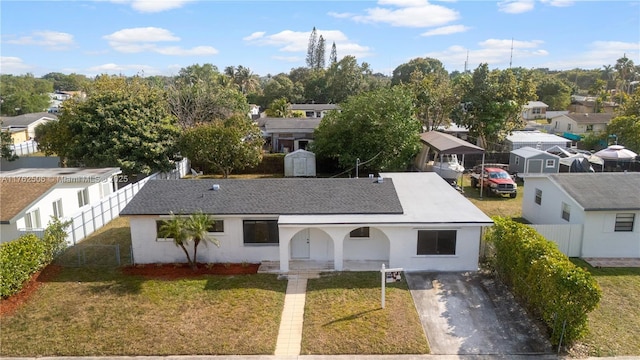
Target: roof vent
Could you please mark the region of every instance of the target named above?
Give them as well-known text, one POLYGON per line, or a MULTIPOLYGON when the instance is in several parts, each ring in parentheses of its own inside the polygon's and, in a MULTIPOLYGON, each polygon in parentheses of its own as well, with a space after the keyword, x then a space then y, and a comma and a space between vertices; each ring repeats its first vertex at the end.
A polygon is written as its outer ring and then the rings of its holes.
POLYGON ((377 183, 383 183, 384 180, 382 176, 379 176, 377 179, 377 183))
POLYGON ((220 185, 218 184, 213 184, 212 189, 212 190, 217 191, 220 189, 220 185))

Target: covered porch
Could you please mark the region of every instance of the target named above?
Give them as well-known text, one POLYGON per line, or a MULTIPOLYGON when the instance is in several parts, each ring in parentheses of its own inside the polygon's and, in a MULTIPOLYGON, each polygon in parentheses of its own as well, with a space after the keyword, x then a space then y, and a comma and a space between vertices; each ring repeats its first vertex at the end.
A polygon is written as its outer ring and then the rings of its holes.
MULTIPOLYGON (((289 260, 289 272, 293 272, 298 273, 307 271, 312 272, 328 272, 335 271, 334 261, 300 260, 289 260)), ((383 263, 388 267, 388 261, 376 260, 343 260, 343 271, 379 271, 381 268, 383 263)), ((280 261, 262 261, 257 273, 263 273, 280 274, 280 261)))

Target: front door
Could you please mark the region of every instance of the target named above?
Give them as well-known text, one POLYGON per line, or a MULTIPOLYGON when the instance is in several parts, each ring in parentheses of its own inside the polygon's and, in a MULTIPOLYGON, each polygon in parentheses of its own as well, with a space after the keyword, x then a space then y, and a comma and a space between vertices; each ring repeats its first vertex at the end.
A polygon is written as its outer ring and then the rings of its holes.
POLYGON ((307 228, 299 232, 292 238, 291 245, 291 259, 309 259, 310 255, 310 229, 307 228))

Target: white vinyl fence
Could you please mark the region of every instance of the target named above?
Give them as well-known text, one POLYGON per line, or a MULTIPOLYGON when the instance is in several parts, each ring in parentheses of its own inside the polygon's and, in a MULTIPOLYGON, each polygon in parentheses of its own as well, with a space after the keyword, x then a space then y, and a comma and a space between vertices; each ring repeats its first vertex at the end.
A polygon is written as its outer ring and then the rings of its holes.
POLYGON ((536 231, 542 235, 547 239, 557 244, 559 250, 569 257, 581 257, 583 225, 579 224, 553 224, 545 225, 535 224, 529 226, 533 227, 536 231))
POLYGON ((71 245, 75 245, 114 219, 118 217, 120 212, 146 183, 150 181, 164 179, 179 179, 185 176, 190 170, 190 163, 188 159, 184 158, 181 162, 177 163, 175 169, 167 173, 155 173, 135 183, 130 184, 122 188, 103 199, 99 203, 85 206, 78 213, 63 220, 72 222, 68 230, 67 244, 71 245))
POLYGON ((11 147, 16 155, 21 156, 38 152, 38 143, 32 140, 31 140, 17 144, 11 145, 11 147))

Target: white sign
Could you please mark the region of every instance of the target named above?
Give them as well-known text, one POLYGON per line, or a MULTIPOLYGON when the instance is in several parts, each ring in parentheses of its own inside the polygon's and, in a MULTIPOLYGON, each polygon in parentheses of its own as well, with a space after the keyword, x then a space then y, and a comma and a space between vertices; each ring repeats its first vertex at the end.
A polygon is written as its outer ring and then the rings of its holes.
POLYGON ((385 306, 385 291, 386 287, 385 286, 386 282, 390 282, 401 281, 401 272, 404 270, 401 268, 394 268, 386 269, 384 263, 382 264, 381 273, 381 306, 384 310, 385 306))

